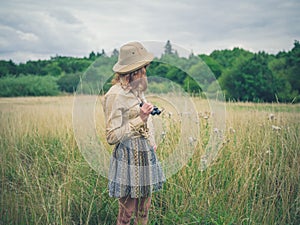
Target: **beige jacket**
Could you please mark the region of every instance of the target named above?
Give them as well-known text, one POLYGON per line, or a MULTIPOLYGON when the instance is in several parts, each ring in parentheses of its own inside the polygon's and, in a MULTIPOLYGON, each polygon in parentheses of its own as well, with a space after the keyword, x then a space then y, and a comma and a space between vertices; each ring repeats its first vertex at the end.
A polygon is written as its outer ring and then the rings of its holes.
POLYGON ((151 147, 155 145, 154 132, 151 115, 149 117, 147 123, 144 123, 140 117, 140 107, 141 99, 133 91, 129 90, 124 90, 119 83, 117 83, 111 87, 104 97, 103 106, 105 115, 106 125, 106 138, 109 144, 116 144, 125 138, 130 138, 143 136, 149 139, 151 147))

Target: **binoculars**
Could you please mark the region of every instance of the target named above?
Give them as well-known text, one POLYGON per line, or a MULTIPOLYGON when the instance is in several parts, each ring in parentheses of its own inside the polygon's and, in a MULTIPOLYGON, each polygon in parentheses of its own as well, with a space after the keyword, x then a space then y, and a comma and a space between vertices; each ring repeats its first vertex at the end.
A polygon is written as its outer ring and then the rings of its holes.
MULTIPOLYGON (((160 115, 162 111, 163 110, 161 110, 156 106, 155 105, 151 113, 149 114, 154 115, 160 115)), ((142 103, 144 102, 140 103, 140 107, 142 107, 144 103, 142 103)))

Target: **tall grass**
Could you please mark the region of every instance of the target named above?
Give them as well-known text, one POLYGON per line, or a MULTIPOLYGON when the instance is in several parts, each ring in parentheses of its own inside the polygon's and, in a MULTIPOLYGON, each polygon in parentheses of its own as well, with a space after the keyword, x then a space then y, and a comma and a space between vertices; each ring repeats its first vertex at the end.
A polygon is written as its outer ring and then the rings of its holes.
MULTIPOLYGON (((239 103, 227 103, 226 129, 224 136, 224 144, 213 164, 203 171, 198 170, 208 132, 201 132, 201 138, 198 142, 196 151, 191 160, 177 173, 168 179, 163 191, 153 194, 149 224, 300 224, 300 155, 299 151, 300 109, 297 105, 239 103)), ((72 126, 72 97, 46 97, 42 98, 0 98, 0 165, 1 169, 0 188, 0 224, 115 224, 118 207, 117 200, 108 197, 107 180, 92 170, 82 156, 76 144, 72 126)), ((203 115, 209 109, 203 100, 195 99, 199 114, 203 115)), ((201 131, 209 129, 209 119, 199 117, 201 131)), ((162 150, 167 151, 162 143, 157 155, 163 155, 162 150)))

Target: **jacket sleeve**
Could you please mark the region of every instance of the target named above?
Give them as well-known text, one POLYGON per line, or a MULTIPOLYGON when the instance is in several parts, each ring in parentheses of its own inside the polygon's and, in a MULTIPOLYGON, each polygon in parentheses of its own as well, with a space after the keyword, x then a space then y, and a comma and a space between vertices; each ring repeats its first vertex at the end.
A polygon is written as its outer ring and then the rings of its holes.
POLYGON ((109 144, 113 145, 119 142, 124 138, 129 137, 133 134, 133 131, 138 130, 140 126, 141 127, 145 124, 139 116, 133 119, 129 120, 125 118, 124 117, 124 108, 122 108, 122 104, 119 102, 118 95, 112 94, 113 95, 109 95, 105 96, 104 103, 104 109, 106 124, 106 138, 109 144))
POLYGON ((147 123, 147 126, 149 130, 149 141, 151 146, 156 146, 155 138, 155 134, 153 122, 152 116, 149 116, 147 123))

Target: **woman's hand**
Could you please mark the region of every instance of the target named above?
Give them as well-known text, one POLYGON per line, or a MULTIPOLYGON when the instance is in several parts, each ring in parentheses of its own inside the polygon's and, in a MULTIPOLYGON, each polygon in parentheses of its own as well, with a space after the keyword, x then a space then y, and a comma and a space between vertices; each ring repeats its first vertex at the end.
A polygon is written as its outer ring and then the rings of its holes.
POLYGON ((155 145, 152 146, 154 150, 154 152, 156 152, 157 146, 155 145))
POLYGON ((140 109, 140 116, 143 121, 146 122, 149 116, 149 115, 153 110, 153 105, 150 103, 144 103, 140 109))

